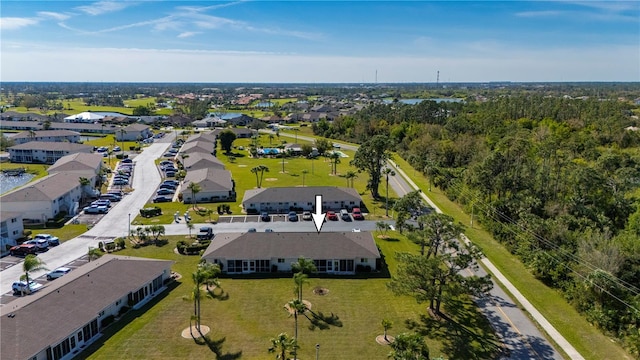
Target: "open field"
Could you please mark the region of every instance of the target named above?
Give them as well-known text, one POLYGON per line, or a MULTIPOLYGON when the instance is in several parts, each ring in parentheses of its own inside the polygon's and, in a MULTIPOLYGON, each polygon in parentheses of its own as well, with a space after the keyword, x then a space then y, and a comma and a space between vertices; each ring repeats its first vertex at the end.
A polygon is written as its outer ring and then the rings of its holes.
MULTIPOLYGON (((613 341, 591 325, 569 304, 565 300, 560 293, 546 286, 535 278, 524 266, 520 261, 503 246, 497 242, 483 229, 475 222, 473 228, 466 226, 465 233, 469 239, 479 246, 491 261, 574 347, 587 359, 624 359, 629 357, 624 350, 613 341)), ((419 172, 414 172, 409 164, 398 156, 393 158, 407 174, 442 211, 451 216, 460 223, 467 225, 471 224, 471 217, 458 205, 450 201, 439 189, 432 187, 432 191, 428 191, 429 187, 428 179, 419 172)))
MULTIPOLYGON (((385 286, 389 280, 383 271, 382 277, 366 278, 312 277, 304 287, 304 298, 311 302, 313 311, 326 317, 333 317, 332 325, 311 326, 310 320, 299 316, 299 342, 301 347, 298 353, 300 359, 312 359, 315 355, 315 344, 321 344, 320 353, 322 359, 385 359, 390 347, 376 344, 375 337, 383 333, 381 321, 388 318, 394 324, 388 335, 395 335, 415 326, 414 331, 424 331, 433 357, 441 355, 451 359, 490 359, 496 348, 496 340, 485 321, 468 302, 452 302, 451 314, 460 319, 464 318, 464 325, 454 325, 435 328, 432 320, 425 318, 426 304, 417 304, 412 298, 394 296, 385 286), (322 297, 311 290, 318 286, 327 288, 330 292, 322 297)), ((171 237, 169 244, 162 247, 150 246, 137 249, 127 249, 116 254, 176 260, 173 270, 183 275, 177 286, 141 311, 130 312, 121 322, 113 324, 102 338, 80 356, 90 359, 112 359, 115 353, 121 359, 167 359, 178 358, 201 359, 213 357, 212 349, 180 336, 181 331, 189 326, 189 319, 193 311, 193 301, 186 300, 193 286, 190 277, 196 266, 199 257, 178 255, 173 251, 176 241, 184 237, 171 237)), ((228 299, 202 299, 202 324, 211 327, 210 339, 218 344, 219 358, 230 359, 273 359, 274 355, 267 352, 271 339, 282 332, 294 334, 294 321, 282 307, 293 298, 293 280, 287 275, 281 278, 222 278, 221 283, 228 299)), ((401 237, 384 240, 378 239, 378 244, 391 270, 395 269, 394 251, 417 251, 417 246, 401 237)))

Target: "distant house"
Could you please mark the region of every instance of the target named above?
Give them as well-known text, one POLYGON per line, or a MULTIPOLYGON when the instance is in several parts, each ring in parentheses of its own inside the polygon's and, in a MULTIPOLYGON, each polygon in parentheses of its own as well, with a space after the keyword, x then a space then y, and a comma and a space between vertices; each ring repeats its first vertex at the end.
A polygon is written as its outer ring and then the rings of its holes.
POLYGON ((257 134, 257 131, 251 129, 243 128, 231 128, 227 129, 216 129, 211 133, 217 137, 222 131, 229 130, 233 132, 236 136, 238 138, 250 138, 254 135, 257 134))
POLYGON ((62 277, 52 282, 36 293, 12 301, 10 305, 0 307, 2 322, 0 329, 0 342, 2 357, 6 359, 29 359, 42 360, 69 359, 99 338, 106 327, 125 311, 131 308, 138 309, 165 290, 166 284, 170 281, 172 261, 109 255, 104 256, 79 267, 62 277))
POLYGON ((42 130, 43 126, 41 122, 35 121, 24 121, 6 120, 2 119, 4 120, 0 120, 0 129, 3 130, 42 130))
POLYGON ((352 188, 324 186, 317 187, 279 187, 252 189, 246 191, 243 198, 242 203, 244 210, 248 213, 269 212, 282 213, 292 211, 311 211, 315 210, 315 195, 323 195, 322 211, 331 210, 338 211, 342 209, 350 210, 354 207, 362 207, 362 199, 357 191, 352 188))
POLYGON ((54 218, 62 212, 72 215, 76 214, 78 210, 78 201, 80 200, 82 192, 78 174, 73 173, 59 172, 44 177, 19 188, 11 191, 0 196, 0 202, 3 208, 22 213, 24 221, 30 223, 43 223, 50 219, 54 218))
POLYGON ((28 131, 24 131, 19 133, 15 135, 11 138, 16 145, 25 143, 33 141, 52 142, 65 142, 76 143, 80 142, 80 133, 75 131, 63 130, 41 130, 32 132, 28 131))
POLYGON ((67 130, 76 131, 82 133, 111 134, 115 134, 113 133, 119 128, 112 124, 81 123, 71 123, 53 122, 49 125, 51 130, 67 130))
POLYGON ((0 211, 0 256, 3 256, 7 254, 10 247, 17 245, 17 240, 23 238, 24 229, 22 217, 22 214, 18 212, 0 211))
POLYGON ((357 232, 339 233, 333 232, 307 233, 275 232, 269 233, 256 232, 252 233, 227 233, 217 234, 215 239, 205 251, 202 257, 206 262, 220 265, 222 272, 229 274, 241 274, 275 272, 291 272, 291 264, 301 257, 313 260, 319 274, 355 274, 358 269, 365 271, 374 271, 378 269, 380 254, 371 233, 365 232, 357 232))
POLYGON ((52 174, 61 172, 77 174, 79 177, 83 177, 87 179, 95 186, 98 184, 98 178, 101 174, 103 163, 103 155, 92 153, 93 154, 80 153, 68 155, 61 158, 50 167, 47 170, 49 174, 52 174))
POLYGON ((193 142, 184 143, 180 149, 180 154, 184 154, 190 156, 195 153, 199 153, 212 154, 214 150, 213 142, 204 141, 202 140, 192 141, 193 142))
POLYGON ((197 141, 201 141, 208 142, 213 144, 216 140, 216 135, 211 132, 201 132, 203 133, 196 134, 189 136, 185 142, 186 143, 194 142, 197 141))
POLYGON ((193 152, 189 156, 182 159, 178 157, 178 161, 182 162, 184 169, 188 172, 196 170, 209 168, 220 169, 224 169, 225 167, 224 163, 214 156, 208 153, 193 152))
POLYGON ((200 191, 195 194, 197 203, 210 202, 235 201, 236 197, 235 188, 235 184, 231 177, 231 173, 227 170, 211 168, 205 168, 197 170, 188 171, 181 187, 181 194, 184 203, 193 203, 192 191, 188 188, 192 182, 200 185, 200 191))
POLYGON ((52 164, 64 156, 77 153, 91 153, 93 147, 86 145, 63 142, 49 142, 33 141, 8 147, 7 149, 10 155, 11 162, 18 163, 35 163, 52 164))
POLYGON ((127 126, 116 130, 115 132, 117 141, 134 141, 143 140, 153 136, 151 129, 148 125, 140 124, 135 123, 127 126))

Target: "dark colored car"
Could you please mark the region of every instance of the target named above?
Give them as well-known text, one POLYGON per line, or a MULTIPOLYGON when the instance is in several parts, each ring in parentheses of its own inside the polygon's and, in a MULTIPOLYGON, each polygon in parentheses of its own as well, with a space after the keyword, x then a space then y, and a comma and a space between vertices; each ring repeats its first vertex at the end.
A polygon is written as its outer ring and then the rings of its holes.
POLYGON ((197 235, 197 239, 200 240, 209 240, 213 238, 213 231, 211 227, 201 227, 197 235))
POLYGON ((298 217, 297 213, 292 211, 293 212, 289 212, 287 218, 288 216, 288 221, 292 222, 296 222, 298 221, 298 217))
POLYGON ((270 215, 266 212, 262 212, 260 217, 261 221, 266 222, 270 221, 271 219, 270 215))
POLYGON ((162 188, 158 190, 156 194, 159 195, 171 195, 175 194, 175 191, 172 189, 166 188, 162 188))
POLYGON ((35 245, 29 244, 22 244, 20 245, 14 246, 10 248, 10 254, 13 256, 25 256, 29 254, 33 254, 35 255, 37 251, 37 247, 35 245))
POLYGON ((155 203, 166 202, 172 202, 172 198, 165 196, 157 196, 153 198, 153 202, 155 203))

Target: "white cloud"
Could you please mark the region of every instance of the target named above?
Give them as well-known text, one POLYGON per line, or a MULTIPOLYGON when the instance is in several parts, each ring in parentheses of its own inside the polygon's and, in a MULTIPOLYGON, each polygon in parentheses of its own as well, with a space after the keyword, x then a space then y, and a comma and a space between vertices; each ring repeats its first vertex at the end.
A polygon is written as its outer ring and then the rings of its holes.
POLYGON ((33 25, 37 24, 40 20, 36 18, 30 18, 8 17, 0 18, 0 30, 14 30, 33 25))
POLYGON ((596 48, 573 48, 530 50, 509 48, 495 53, 470 54, 464 58, 456 55, 414 57, 393 55, 372 57, 334 56, 316 56, 279 53, 218 51, 188 51, 180 50, 40 47, 26 44, 20 48, 15 48, 8 44, 2 44, 4 81, 77 81, 178 82, 373 82, 376 70, 378 74, 378 82, 435 82, 436 71, 440 70, 440 81, 445 82, 525 81, 640 81, 640 71, 637 65, 640 61, 636 46, 608 46, 596 48), (90 54, 92 61, 87 63, 86 57, 76 57, 77 53, 90 54))
POLYGON ((107 13, 114 12, 124 9, 135 4, 126 2, 104 1, 100 1, 89 5, 81 6, 75 8, 90 15, 99 15, 107 13))
POLYGON ((179 38, 186 38, 202 33, 200 32, 183 32, 176 36, 179 38))
POLYGON ((44 11, 41 11, 36 14, 41 18, 50 18, 55 20, 62 21, 70 18, 70 15, 65 14, 61 13, 44 11))

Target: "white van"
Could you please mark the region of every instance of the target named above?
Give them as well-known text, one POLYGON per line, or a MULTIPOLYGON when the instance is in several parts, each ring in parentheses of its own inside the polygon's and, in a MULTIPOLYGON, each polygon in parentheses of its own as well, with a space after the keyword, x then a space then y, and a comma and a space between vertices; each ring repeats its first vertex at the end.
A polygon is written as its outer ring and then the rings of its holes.
POLYGON ((348 221, 352 220, 351 219, 349 214, 347 210, 346 209, 342 209, 341 211, 340 209, 340 216, 343 220, 348 221))

